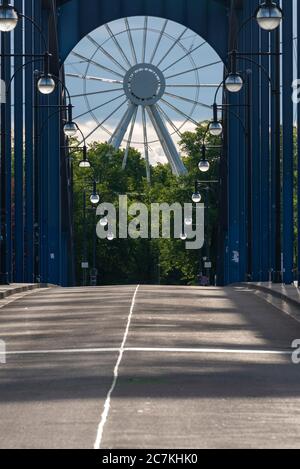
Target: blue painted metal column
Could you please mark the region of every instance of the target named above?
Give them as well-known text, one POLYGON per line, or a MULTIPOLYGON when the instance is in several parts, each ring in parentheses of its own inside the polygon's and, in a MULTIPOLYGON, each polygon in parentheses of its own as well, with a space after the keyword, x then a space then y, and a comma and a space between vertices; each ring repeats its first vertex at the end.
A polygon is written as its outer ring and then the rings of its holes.
POLYGON ((281 263, 282 241, 281 218, 281 202, 282 192, 281 169, 281 137, 280 133, 281 129, 281 91, 280 87, 281 73, 281 60, 279 55, 280 51, 280 31, 278 30, 271 35, 271 51, 273 55, 271 57, 271 75, 274 86, 271 102, 271 192, 270 190, 271 198, 270 208, 271 212, 271 227, 270 256, 271 266, 273 273, 273 281, 277 282, 281 281, 281 263))
MULTIPOLYGON (((242 122, 239 122, 239 179, 240 183, 239 208, 240 213, 239 230, 239 281, 243 280, 247 280, 247 179, 247 141, 248 137, 245 124, 248 110, 247 107, 247 88, 248 86, 246 78, 245 80, 245 84, 239 95, 239 101, 240 107, 235 109, 236 114, 238 115, 242 122)), ((240 32, 239 41, 239 49, 243 51, 247 42, 248 32, 247 28, 245 28, 240 32)))
MULTIPOLYGON (((13 85, 14 93, 14 185, 15 215, 14 234, 15 266, 14 270, 16 282, 24 282, 24 189, 23 185, 24 177, 24 164, 23 141, 23 69, 21 68, 24 62, 23 57, 15 57, 14 62, 14 70, 16 73, 13 85)), ((14 52, 18 54, 23 54, 23 21, 21 20, 22 24, 17 25, 14 35, 14 52)), ((23 0, 15 0, 14 4, 18 11, 23 11, 23 0)))
MULTIPOLYGON (((252 122, 252 215, 253 219, 252 230, 252 260, 253 274, 252 281, 260 281, 262 273, 261 261, 262 251, 261 213, 261 145, 260 122, 261 103, 260 102, 260 76, 261 76, 259 68, 255 64, 249 66, 252 70, 252 112, 251 116, 252 122)), ((251 26, 251 52, 255 53, 260 50, 260 44, 259 40, 260 36, 260 32, 259 27, 256 21, 252 21, 251 26)), ((251 11, 249 15, 255 11, 255 6, 257 6, 257 2, 251 1, 251 11)), ((254 60, 259 62, 259 58, 254 56, 254 60)))
MULTIPOLYGON (((239 163, 240 155, 239 151, 240 135, 240 125, 237 118, 231 113, 227 113, 227 135, 226 137, 228 149, 228 163, 227 168, 228 190, 228 230, 226 242, 225 263, 225 284, 238 282, 239 278, 240 244, 239 240, 240 218, 240 192, 239 163)), ((234 8, 231 12, 229 20, 231 27, 229 42, 229 50, 233 49, 236 36, 236 32, 238 28, 238 19, 237 12, 234 8)), ((231 106, 238 112, 239 97, 237 94, 227 93, 228 103, 231 106)))
MULTIPOLYGON (((269 250, 270 238, 270 152, 270 99, 271 87, 268 79, 263 72, 261 75, 261 88, 260 92, 261 108, 261 151, 260 168, 261 178, 260 199, 261 211, 260 215, 261 237, 261 243, 262 247, 261 252, 261 281, 265 281, 269 280, 270 264, 269 250)), ((268 53, 270 49, 270 38, 268 33, 261 31, 261 51, 264 53, 268 53)), ((261 61, 262 67, 269 73, 269 56, 262 56, 261 61)))
MULTIPOLYGON (((300 286, 300 97, 298 97, 299 101, 297 107, 297 172, 298 172, 297 176, 298 190, 297 197, 298 219, 298 247, 297 251, 298 261, 298 289, 300 286)), ((300 81, 300 7, 297 10, 297 76, 300 81)))
MULTIPOLYGON (((12 282, 12 239, 11 208, 12 204, 11 183, 12 172, 11 157, 11 95, 9 91, 6 96, 6 103, 1 105, 1 271, 2 281, 12 282)), ((8 85, 11 75, 11 61, 10 57, 4 57, 1 62, 1 77, 8 85)), ((11 54, 11 36, 1 32, 1 54, 11 54)))
MULTIPOLYGON (((34 66, 30 64, 25 68, 25 93, 26 97, 25 106, 25 260, 25 267, 24 278, 26 282, 34 282, 34 166, 33 143, 33 76, 34 66)), ((25 54, 32 54, 33 50, 33 27, 29 22, 25 22, 25 54)), ((33 0, 26 0, 25 5, 25 14, 31 18, 33 15, 33 0)))
MULTIPOLYGON (((35 189, 35 264, 35 276, 38 281, 47 282, 47 274, 44 275, 46 268, 44 259, 47 243, 46 225, 47 213, 48 162, 48 125, 47 121, 48 115, 48 108, 43 107, 48 104, 49 98, 38 92, 36 82, 34 88, 34 157, 35 163, 34 167, 35 189)), ((42 26, 43 34, 47 42, 48 36, 48 31, 47 16, 42 10, 41 4, 35 4, 34 8, 35 20, 42 26), (44 21, 44 14, 46 18, 44 21)), ((41 41, 40 35, 36 33, 34 43, 36 52, 41 53, 44 51, 41 41)))
POLYGON ((294 261, 293 257, 294 249, 294 227, 293 204, 293 180, 294 176, 293 171, 294 167, 293 162, 293 103, 291 97, 291 87, 293 78, 293 4, 290 0, 283 0, 284 17, 283 26, 282 48, 283 56, 282 60, 283 64, 283 90, 282 94, 283 102, 283 266, 284 272, 283 276, 284 282, 288 284, 293 281, 293 275, 294 261))

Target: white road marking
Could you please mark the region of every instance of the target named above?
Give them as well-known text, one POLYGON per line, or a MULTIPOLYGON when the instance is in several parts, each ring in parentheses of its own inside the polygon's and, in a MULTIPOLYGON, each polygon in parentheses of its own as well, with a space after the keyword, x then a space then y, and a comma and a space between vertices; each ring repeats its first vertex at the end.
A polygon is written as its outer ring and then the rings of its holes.
POLYGON ((270 350, 250 349, 216 348, 179 348, 175 347, 163 348, 150 348, 134 347, 133 347, 123 349, 126 351, 155 352, 183 353, 199 353, 226 354, 252 354, 275 355, 282 355, 291 354, 293 351, 283 350, 270 350))
MULTIPOLYGON (((120 353, 121 351, 126 352, 140 352, 163 353, 189 353, 212 354, 234 354, 267 355, 288 355, 292 354, 293 350, 278 350, 256 349, 218 348, 192 348, 170 347, 135 347, 111 348, 89 348, 73 349, 31 350, 9 351, 5 352, 7 356, 20 355, 48 355, 70 354, 99 353, 116 352, 120 353)), ((0 352, 0 355, 5 354, 0 352)))
POLYGON ((55 354, 71 354, 92 353, 119 352, 121 348, 117 347, 115 348, 88 348, 74 349, 76 348, 67 349, 33 350, 12 351, 8 351, 7 350, 6 355, 45 355, 50 354, 48 355, 55 354))
POLYGON ((104 405, 104 409, 102 413, 100 422, 98 427, 96 439, 94 445, 94 449, 101 449, 101 444, 103 433, 104 427, 108 417, 110 406, 111 396, 115 388, 117 381, 119 368, 124 352, 132 316, 135 303, 136 296, 139 288, 139 284, 135 290, 132 300, 126 328, 121 346, 119 351, 119 355, 114 369, 114 376, 112 384, 107 395, 106 400, 104 405))

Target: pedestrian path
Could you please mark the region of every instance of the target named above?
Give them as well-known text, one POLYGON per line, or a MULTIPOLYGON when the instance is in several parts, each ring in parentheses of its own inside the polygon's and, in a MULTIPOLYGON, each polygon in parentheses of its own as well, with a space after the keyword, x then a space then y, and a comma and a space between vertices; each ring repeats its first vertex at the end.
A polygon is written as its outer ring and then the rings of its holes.
POLYGON ((49 285, 38 283, 12 283, 8 285, 0 285, 0 300, 12 295, 29 291, 34 290, 40 288, 44 288, 48 286, 49 285))

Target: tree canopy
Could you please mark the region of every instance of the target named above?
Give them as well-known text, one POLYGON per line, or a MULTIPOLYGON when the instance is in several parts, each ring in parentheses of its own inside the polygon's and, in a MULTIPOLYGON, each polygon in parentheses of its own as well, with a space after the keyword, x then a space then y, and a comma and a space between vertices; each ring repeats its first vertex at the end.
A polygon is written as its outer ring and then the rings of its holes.
MULTIPOLYGON (((81 283, 82 275, 81 264, 83 257, 84 232, 86 232, 86 242, 89 267, 93 267, 93 239, 97 221, 95 211, 88 200, 93 188, 93 179, 97 180, 97 190, 101 201, 113 203, 117 208, 119 195, 127 195, 129 203, 140 201, 148 206, 152 203, 183 203, 191 202, 191 197, 195 189, 195 179, 204 181, 218 179, 219 150, 210 146, 216 147, 221 144, 218 138, 209 136, 207 140, 208 151, 207 155, 212 165, 209 173, 202 174, 199 170, 200 150, 207 124, 203 123, 198 126, 194 132, 187 132, 181 135, 180 147, 184 155, 184 163, 188 170, 187 176, 178 178, 173 175, 168 164, 158 164, 151 167, 151 184, 147 183, 145 162, 140 153, 132 147, 129 152, 126 170, 121 169, 125 150, 116 150, 106 143, 95 142, 89 147, 88 156, 93 168, 84 170, 77 167, 81 156, 80 152, 76 153, 73 161, 74 175, 74 224, 77 283, 81 283), (84 191, 86 191, 86 225, 84 221, 84 191)), ((211 260, 215 266, 216 250, 218 183, 209 190, 209 224, 206 235, 206 245, 200 250, 186 250, 184 241, 176 239, 116 239, 112 241, 96 239, 96 267, 98 271, 98 284, 156 283, 192 285, 197 283, 203 257, 209 244, 211 260)))

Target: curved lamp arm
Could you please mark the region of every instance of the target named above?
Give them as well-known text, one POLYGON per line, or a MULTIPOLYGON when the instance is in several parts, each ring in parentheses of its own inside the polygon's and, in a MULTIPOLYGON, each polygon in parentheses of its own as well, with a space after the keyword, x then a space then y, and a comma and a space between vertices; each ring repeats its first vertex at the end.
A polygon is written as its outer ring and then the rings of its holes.
POLYGON ((220 105, 219 108, 224 110, 228 112, 232 115, 238 119, 242 127, 245 134, 246 136, 247 132, 246 128, 242 120, 237 113, 236 113, 227 107, 220 105))
POLYGON ((33 19, 26 15, 22 13, 21 13, 15 8, 16 11, 18 16, 27 20, 35 27, 40 34, 42 39, 45 50, 46 52, 48 48, 48 47, 46 39, 42 29, 33 19))
POLYGON ((238 56, 239 59, 247 61, 255 65, 260 69, 261 69, 263 73, 264 73, 270 84, 271 85, 272 93, 276 90, 273 89, 273 83, 271 78, 268 72, 265 67, 260 64, 254 60, 248 57, 241 55, 238 56))
POLYGON ((11 77, 7 86, 6 92, 9 93, 12 83, 17 73, 28 65, 29 65, 38 61, 42 60, 42 58, 40 57, 35 59, 34 59, 23 64, 17 69, 11 77))

